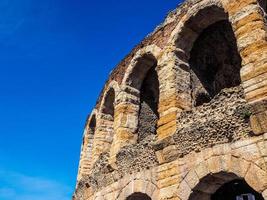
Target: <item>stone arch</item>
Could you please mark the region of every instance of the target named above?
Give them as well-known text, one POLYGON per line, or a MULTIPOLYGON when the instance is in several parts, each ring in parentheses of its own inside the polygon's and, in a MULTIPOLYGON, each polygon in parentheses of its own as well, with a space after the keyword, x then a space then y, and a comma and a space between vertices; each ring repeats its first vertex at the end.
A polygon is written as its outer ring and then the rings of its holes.
POLYGON ((156 185, 149 181, 145 180, 136 179, 131 181, 130 181, 119 193, 117 197, 114 199, 119 200, 125 200, 129 197, 134 194, 144 194, 149 197, 153 200, 158 200, 159 198, 159 190, 156 185))
POLYGON ((95 110, 94 110, 89 117, 86 125, 85 128, 83 136, 80 156, 79 170, 78 175, 78 180, 82 178, 84 175, 88 175, 90 171, 91 166, 91 162, 93 146, 95 132, 96 126, 96 116, 97 111, 95 110))
POLYGON ((105 92, 102 99, 101 105, 99 111, 99 118, 101 118, 102 122, 102 126, 98 128, 106 134, 105 139, 106 137, 106 141, 105 141, 108 145, 108 152, 110 148, 110 146, 112 143, 114 135, 114 128, 115 112, 116 96, 118 92, 119 88, 117 82, 114 81, 110 83, 105 92))
POLYGON ((146 194, 138 192, 134 193, 127 197, 126 200, 151 200, 151 198, 146 194))
POLYGON ((190 51, 194 43, 198 36, 204 29, 218 21, 224 20, 228 18, 227 13, 224 8, 220 0, 205 0, 195 4, 188 10, 186 14, 178 23, 176 27, 173 31, 169 40, 169 43, 176 47, 180 53, 184 52, 185 56, 183 59, 188 59, 190 51))
MULTIPOLYGON (((242 189, 247 192, 242 193, 238 193, 243 191, 235 191, 237 194, 236 195, 246 194, 249 191, 259 198, 256 199, 260 200, 264 200, 263 199, 262 195, 249 186, 244 179, 233 173, 221 172, 213 174, 209 174, 202 178, 197 185, 193 188, 191 193, 189 197, 189 200, 213 200, 217 199, 220 194, 226 189, 223 188, 227 187, 227 188, 236 186, 237 187, 232 189, 238 189, 238 187, 243 187, 242 189)), ((224 194, 226 196, 225 197, 230 194, 224 194)), ((231 195, 235 195, 234 193, 231 195)))
POLYGON ((267 173, 266 168, 263 168, 254 162, 250 160, 250 161, 242 157, 238 157, 231 155, 222 155, 220 156, 213 156, 207 160, 206 160, 195 165, 185 176, 183 180, 179 185, 177 194, 180 198, 182 200, 209 199, 211 198, 211 195, 215 193, 221 186, 234 180, 242 180, 246 182, 252 189, 260 194, 262 194, 263 198, 267 199, 267 173))
POLYGON ((258 2, 260 6, 264 11, 266 14, 267 8, 267 4, 266 0, 258 0, 258 2))
POLYGON ((139 50, 135 55, 131 61, 125 73, 124 77, 122 81, 122 85, 128 86, 140 90, 143 81, 148 71, 155 63, 159 58, 161 54, 161 48, 160 48, 155 45, 150 45, 139 50))
POLYGON ((137 133, 138 137, 137 142, 144 140, 147 136, 156 135, 157 123, 159 116, 158 110, 159 98, 159 81, 157 69, 158 64, 158 60, 161 52, 161 49, 155 45, 151 45, 143 48, 138 51, 135 56, 130 63, 130 64, 126 71, 122 84, 133 89, 138 91, 137 95, 138 95, 138 126, 137 133))
POLYGON ((241 84, 240 72, 241 66, 241 58, 238 51, 236 39, 231 23, 230 24, 228 13, 224 10, 223 6, 219 0, 213 1, 203 1, 193 6, 184 18, 178 25, 173 35, 174 39, 173 42, 177 49, 179 49, 180 55, 178 55, 183 62, 189 67, 190 75, 190 83, 192 102, 194 106, 199 106, 210 101, 217 94, 223 89, 226 88, 238 86, 241 84))
POLYGON ((101 101, 99 110, 98 111, 96 128, 96 132, 93 147, 93 154, 92 163, 94 164, 98 159, 100 154, 110 154, 110 151, 111 145, 113 141, 115 131, 114 127, 115 115, 115 110, 116 98, 119 91, 119 87, 116 81, 111 81, 105 89, 105 91, 101 101))
POLYGON ((104 113, 112 114, 110 109, 112 109, 112 104, 116 105, 115 104, 117 99, 116 98, 117 94, 118 94, 120 89, 118 83, 115 81, 111 81, 106 88, 102 98, 99 110, 99 114, 103 114, 104 113))

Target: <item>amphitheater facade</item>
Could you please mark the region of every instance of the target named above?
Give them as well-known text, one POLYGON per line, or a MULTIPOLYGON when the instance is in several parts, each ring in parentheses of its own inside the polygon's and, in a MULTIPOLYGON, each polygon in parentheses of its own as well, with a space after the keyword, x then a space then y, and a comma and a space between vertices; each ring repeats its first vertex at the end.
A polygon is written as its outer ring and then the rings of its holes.
POLYGON ((267 200, 267 43, 266 0, 187 0, 167 16, 164 22, 160 25, 127 55, 112 72, 102 91, 94 109, 87 120, 84 132, 76 187, 73 200, 232 200, 267 200))

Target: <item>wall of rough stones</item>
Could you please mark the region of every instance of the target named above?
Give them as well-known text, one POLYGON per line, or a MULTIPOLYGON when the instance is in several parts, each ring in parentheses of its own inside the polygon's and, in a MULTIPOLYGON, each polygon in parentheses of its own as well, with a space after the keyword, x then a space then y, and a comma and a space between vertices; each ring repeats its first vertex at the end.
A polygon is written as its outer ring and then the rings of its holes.
POLYGON ((192 199, 209 199, 222 186, 232 180, 241 179, 267 200, 267 71, 266 12, 266 1, 259 0, 187 0, 167 16, 164 22, 149 35, 113 70, 98 100, 94 111, 87 121, 83 138, 77 184, 73 199, 78 200, 124 200, 134 194, 144 194, 153 199, 185 200, 192 199), (92 116, 95 116, 96 123, 93 135, 90 127, 92 116))
POLYGON ((241 177, 255 190, 261 194, 267 200, 267 179, 266 162, 263 160, 266 159, 267 134, 263 135, 238 141, 231 143, 217 145, 199 152, 190 153, 183 158, 178 158, 173 161, 169 160, 162 164, 154 167, 130 174, 128 173, 116 181, 103 188, 92 190, 90 185, 86 185, 89 181, 79 185, 76 195, 76 199, 101 200, 124 200, 133 193, 138 192, 146 194, 154 200, 164 199, 183 200, 189 199, 191 195, 200 197, 196 199, 206 199, 224 184, 232 180, 238 179, 241 177), (212 175, 210 182, 205 180, 212 175))

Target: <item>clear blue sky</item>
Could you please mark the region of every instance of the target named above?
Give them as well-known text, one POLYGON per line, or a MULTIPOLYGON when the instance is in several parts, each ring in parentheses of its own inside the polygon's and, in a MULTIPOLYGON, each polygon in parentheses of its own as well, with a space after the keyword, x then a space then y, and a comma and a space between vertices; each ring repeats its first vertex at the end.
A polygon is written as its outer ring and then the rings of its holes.
POLYGON ((173 9, 179 4, 179 0, 108 0, 104 1, 98 0, 0 0, 0 136, 0 200, 65 200, 70 199, 75 185, 83 128, 87 115, 92 109, 110 71, 126 54, 161 22, 169 11, 173 9))

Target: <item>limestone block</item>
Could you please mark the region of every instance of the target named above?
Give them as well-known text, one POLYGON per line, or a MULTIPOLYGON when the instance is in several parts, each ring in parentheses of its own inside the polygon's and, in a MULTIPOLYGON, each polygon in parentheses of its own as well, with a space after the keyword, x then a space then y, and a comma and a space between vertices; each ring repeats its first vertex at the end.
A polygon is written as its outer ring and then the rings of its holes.
POLYGON ((160 119, 158 121, 158 125, 159 127, 163 125, 176 120, 177 116, 177 112, 172 112, 164 116, 160 117, 160 119))
POLYGON ((144 188, 146 188, 146 182, 142 180, 135 180, 134 182, 134 186, 133 190, 134 192, 138 192, 143 191, 144 188))
POLYGON ((177 184, 181 178, 181 176, 179 175, 173 175, 175 176, 171 176, 164 179, 158 181, 158 186, 159 188, 163 188, 171 186, 177 184))
POLYGON ((171 168, 165 171, 160 172, 158 175, 158 180, 161 180, 167 178, 171 176, 178 175, 178 173, 177 168, 173 167, 174 168, 171 168))
POLYGON ((254 161, 254 163, 262 169, 262 170, 267 171, 267 158, 266 157, 264 158, 264 157, 257 160, 254 161))
POLYGON ((260 157, 261 156, 258 148, 256 144, 257 143, 255 143, 245 146, 239 148, 232 151, 232 155, 238 157, 243 157, 241 158, 245 159, 249 161, 252 161, 260 157))
MULTIPOLYGON (((251 73, 250 76, 254 77, 258 74, 259 75, 266 72, 266 68, 265 64, 267 63, 263 63, 263 65, 258 65, 257 62, 260 62, 266 59, 266 55, 267 55, 266 51, 267 50, 263 51, 260 49, 256 51, 247 56, 242 58, 242 66, 245 66, 250 64, 254 65, 254 69, 253 72, 249 72, 251 73)), ((246 77, 242 77, 242 80, 246 79, 246 77)), ((241 70, 242 72, 242 69, 241 70)))
POLYGON ((260 60, 258 58, 257 63, 252 63, 256 60, 251 60, 251 63, 249 63, 245 65, 241 68, 240 75, 241 73, 241 78, 243 82, 251 79, 266 73, 267 71, 267 61, 266 57, 261 57, 260 60))
POLYGON ((251 187, 252 187, 257 191, 263 192, 267 187, 267 172, 263 170, 257 166, 253 164, 252 164, 248 170, 247 175, 246 173, 245 179, 251 187))
MULTIPOLYGON (((261 14, 253 12, 255 13, 250 14, 252 15, 246 16, 250 19, 244 18, 238 22, 243 21, 244 21, 245 24, 241 26, 238 24, 237 26, 239 27, 235 32, 236 37, 239 38, 246 34, 248 30, 263 29, 265 25, 262 19, 262 18, 261 14)), ((249 53, 249 52, 245 50, 241 50, 244 51, 241 54, 243 57, 248 55, 249 53)), ((253 49, 255 50, 259 48, 260 47, 255 47, 253 48, 251 47, 247 49, 253 49)), ((260 45, 263 44, 264 46, 265 41, 261 41, 261 44, 259 43, 256 45, 260 45)))
POLYGON ((214 154, 213 149, 211 148, 207 148, 203 150, 202 149, 202 153, 203 155, 205 160, 206 160, 213 156, 214 154))
POLYGON ((221 162, 221 157, 219 156, 214 156, 212 157, 207 160, 207 164, 210 172, 212 173, 216 173, 224 170, 221 162))
POLYGON ((267 157, 267 141, 265 140, 266 141, 261 141, 257 143, 258 148, 260 153, 262 157, 267 157))
POLYGON ((164 159, 163 150, 160 150, 156 152, 157 159, 160 164, 164 163, 167 161, 164 159))
POLYGON ((227 1, 227 3, 228 4, 224 5, 225 9, 229 12, 229 15, 233 15, 245 7, 251 4, 255 4, 257 3, 256 0, 238 0, 234 1, 227 1))
POLYGON ((203 162, 199 164, 195 167, 195 171, 197 175, 200 179, 204 177, 210 173, 210 171, 206 163, 207 162, 203 162))
POLYGON ((229 154, 231 150, 231 148, 229 144, 220 144, 222 145, 217 145, 212 148, 213 152, 213 155, 218 156, 222 155, 229 154))
POLYGON ((195 171, 196 170, 190 170, 185 179, 185 180, 190 188, 192 189, 199 183, 199 179, 195 171))
POLYGON ((163 149, 163 156, 165 161, 170 161, 168 162, 175 160, 177 158, 178 154, 179 154, 175 145, 171 145, 163 149))
POLYGON ((191 189, 188 185, 186 181, 185 180, 181 182, 177 191, 178 197, 182 200, 188 200, 191 193, 191 189))
MULTIPOLYGON (((264 29, 258 29, 252 30, 249 32, 247 32, 239 37, 238 39, 237 37, 238 44, 238 48, 242 53, 246 47, 248 52, 249 50, 248 46, 252 46, 251 49, 254 45, 252 44, 258 41, 262 41, 264 39, 266 32, 264 29)), ((264 46, 263 47, 259 49, 259 48, 255 51, 253 53, 260 55, 259 52, 259 51, 263 51, 266 50, 264 46)), ((254 54, 247 54, 247 57, 243 57, 243 59, 245 59, 254 54)), ((241 57, 243 55, 245 55, 241 53, 241 57)), ((246 64, 248 63, 243 63, 246 64)))
POLYGON ((174 134, 176 130, 176 121, 172 121, 168 123, 163 125, 157 129, 157 135, 159 140, 163 139, 169 136, 174 134))
POLYGON ((177 192, 178 185, 177 184, 175 185, 174 185, 160 189, 159 199, 168 199, 173 198, 178 196, 176 194, 177 192))
POLYGON ((251 125, 253 132, 257 135, 259 135, 267 132, 267 111, 264 112, 252 115, 250 118, 251 125))
POLYGON ((242 159, 232 156, 231 159, 230 171, 233 173, 234 173, 240 177, 245 177, 246 173, 247 173, 248 169, 250 166, 250 162, 246 161, 247 160, 242 159))
POLYGON ((267 85, 267 72, 263 74, 262 74, 251 79, 247 81, 243 82, 244 92, 248 94, 248 93, 263 87, 266 85, 267 85))
POLYGON ((264 84, 262 87, 256 89, 245 94, 246 98, 249 102, 253 102, 254 100, 254 102, 258 100, 260 100, 267 97, 267 85, 264 84))

